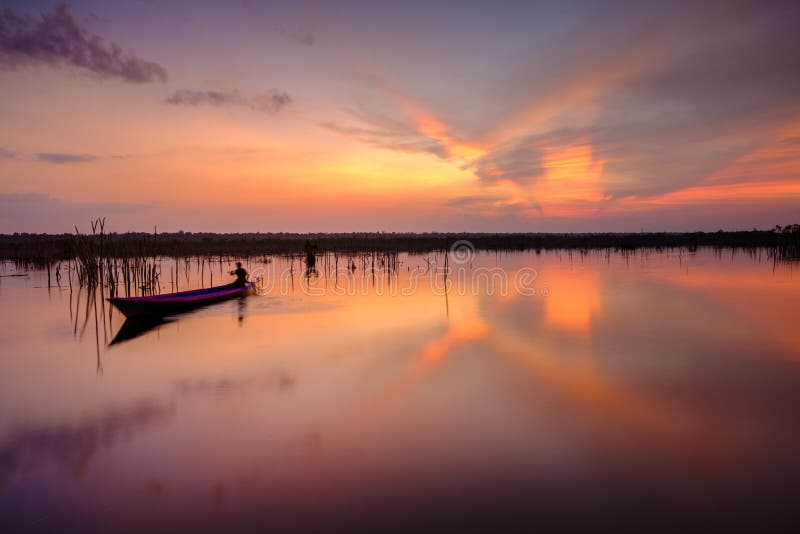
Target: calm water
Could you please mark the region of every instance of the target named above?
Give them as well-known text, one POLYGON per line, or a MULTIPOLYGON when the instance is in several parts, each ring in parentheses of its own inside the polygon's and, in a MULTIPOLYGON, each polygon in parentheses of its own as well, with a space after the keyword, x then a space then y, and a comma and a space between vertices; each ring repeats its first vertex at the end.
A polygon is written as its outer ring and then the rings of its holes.
MULTIPOLYGON (((742 526, 785 520, 800 491, 800 270, 762 258, 700 251, 696 254, 589 255, 561 253, 481 254, 465 263, 449 262, 448 292, 443 291, 442 256, 405 256, 390 275, 358 259, 356 272, 333 274, 333 261, 319 263, 318 274, 306 280, 299 265, 277 257, 267 264, 251 261, 245 266, 266 276, 259 295, 216 305, 159 325, 128 340, 111 344, 123 322, 101 297, 66 285, 48 290, 46 272, 18 278, 7 264, 0 279, 0 519, 18 529, 52 531, 74 526, 131 530, 239 526, 336 529, 367 525, 397 528, 481 527, 491 529, 523 524, 673 527, 714 523, 742 526)), ((179 290, 210 284, 209 266, 192 261, 178 265, 179 290)), ((174 262, 162 260, 162 291, 171 291, 176 277, 174 262)), ((212 266, 215 285, 227 280, 228 262, 212 266)))

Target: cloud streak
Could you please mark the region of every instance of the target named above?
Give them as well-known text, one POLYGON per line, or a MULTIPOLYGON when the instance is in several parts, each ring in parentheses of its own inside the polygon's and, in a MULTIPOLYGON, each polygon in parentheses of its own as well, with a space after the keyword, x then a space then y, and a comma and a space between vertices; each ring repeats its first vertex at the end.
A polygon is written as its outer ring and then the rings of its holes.
POLYGON ((36 21, 18 15, 8 8, 0 8, 0 64, 8 69, 39 64, 57 66, 62 65, 77 68, 104 78, 115 78, 132 83, 166 82, 168 75, 166 69, 157 63, 139 58, 126 52, 115 42, 107 41, 81 26, 68 5, 64 3, 58 5, 53 13, 44 13, 36 21))
MULTIPOLYGON (((19 160, 30 160, 44 163, 61 165, 62 164, 85 163, 90 163, 105 158, 91 154, 79 153, 40 152, 31 154, 12 151, 6 149, 0 148, 0 158, 4 159, 19 160)), ((123 159, 129 156, 124 155, 113 155, 107 157, 111 159, 123 159)))
POLYGON ((240 107, 268 114, 275 114, 291 104, 292 100, 291 96, 284 91, 272 90, 268 92, 248 96, 243 94, 236 88, 231 91, 189 90, 178 90, 165 99, 165 103, 178 106, 186 106, 197 107, 201 106, 222 107, 240 107))
POLYGON ((86 154, 53 153, 52 153, 38 153, 34 155, 34 159, 41 162, 56 164, 84 163, 96 161, 97 157, 92 155, 86 154))
POLYGON ((449 199, 445 202, 445 206, 450 207, 468 207, 492 205, 492 204, 503 201, 505 197, 499 196, 483 195, 477 196, 474 195, 470 196, 463 196, 449 199))
POLYGON ((423 136, 409 128, 402 126, 396 129, 376 128, 344 125, 334 122, 322 122, 319 126, 334 132, 380 148, 409 153, 429 153, 443 159, 449 158, 450 154, 445 144, 439 140, 423 136))
POLYGON ((407 153, 425 153, 434 155, 441 159, 448 160, 458 155, 459 141, 448 134, 446 126, 436 117, 427 113, 408 98, 401 94, 395 89, 389 89, 389 95, 382 95, 386 103, 377 105, 361 103, 355 109, 349 108, 344 110, 351 120, 346 122, 334 121, 326 121, 319 123, 320 127, 376 147, 407 153))

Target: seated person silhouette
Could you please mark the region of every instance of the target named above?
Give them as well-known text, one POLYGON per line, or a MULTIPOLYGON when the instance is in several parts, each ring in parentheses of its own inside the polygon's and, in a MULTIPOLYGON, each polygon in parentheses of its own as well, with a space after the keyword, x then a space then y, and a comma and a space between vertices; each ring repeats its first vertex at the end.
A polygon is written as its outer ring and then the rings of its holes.
POLYGON ((238 287, 242 287, 246 286, 248 273, 242 266, 242 262, 236 262, 236 269, 230 272, 231 275, 235 275, 237 278, 232 284, 233 286, 238 287))

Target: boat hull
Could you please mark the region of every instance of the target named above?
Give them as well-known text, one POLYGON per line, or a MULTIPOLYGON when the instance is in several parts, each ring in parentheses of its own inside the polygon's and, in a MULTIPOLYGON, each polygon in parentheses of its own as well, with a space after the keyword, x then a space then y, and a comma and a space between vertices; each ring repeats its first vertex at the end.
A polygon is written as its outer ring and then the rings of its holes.
POLYGON ((107 299, 127 317, 160 317, 178 314, 193 310, 204 306, 248 295, 254 293, 254 282, 249 282, 244 286, 237 286, 229 285, 206 289, 187 291, 169 294, 127 298, 119 297, 114 297, 107 299))

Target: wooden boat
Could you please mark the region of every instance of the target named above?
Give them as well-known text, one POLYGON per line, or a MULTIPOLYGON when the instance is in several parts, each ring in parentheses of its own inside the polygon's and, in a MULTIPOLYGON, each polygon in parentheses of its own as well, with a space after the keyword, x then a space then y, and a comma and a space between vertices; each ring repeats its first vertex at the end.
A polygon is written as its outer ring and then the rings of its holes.
POLYGON ((244 287, 231 284, 209 288, 157 295, 125 298, 121 297, 114 297, 107 299, 127 317, 136 317, 149 316, 153 317, 174 315, 188 311, 210 304, 248 295, 254 292, 255 282, 247 282, 244 287))

